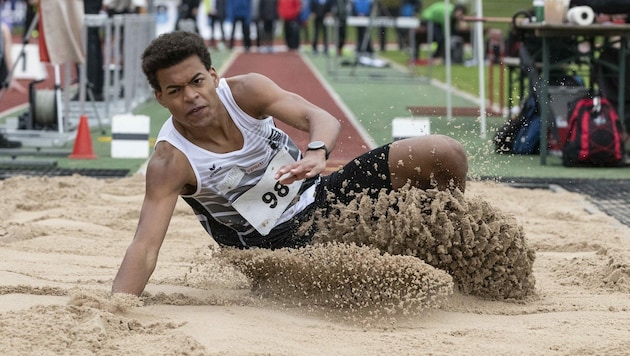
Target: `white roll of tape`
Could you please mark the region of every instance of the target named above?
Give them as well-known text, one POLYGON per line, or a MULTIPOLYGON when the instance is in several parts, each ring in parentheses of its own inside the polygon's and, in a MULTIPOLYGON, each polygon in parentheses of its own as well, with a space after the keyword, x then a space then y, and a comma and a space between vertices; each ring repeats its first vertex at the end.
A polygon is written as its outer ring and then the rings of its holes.
POLYGON ((578 6, 572 8, 568 10, 567 15, 567 19, 569 23, 577 25, 584 26, 592 24, 594 20, 595 16, 594 12, 591 7, 587 6, 578 6))

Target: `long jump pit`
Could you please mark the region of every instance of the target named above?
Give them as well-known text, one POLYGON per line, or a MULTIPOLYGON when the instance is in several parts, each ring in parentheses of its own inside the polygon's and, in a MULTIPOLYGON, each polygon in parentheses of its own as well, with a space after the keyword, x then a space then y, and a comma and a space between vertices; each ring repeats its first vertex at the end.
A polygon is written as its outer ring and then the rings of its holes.
MULTIPOLYGON (((628 332, 630 328, 630 228, 598 208, 585 195, 563 189, 525 189, 500 182, 469 181, 465 194, 407 189, 371 200, 360 198, 329 220, 315 222, 320 228, 314 244, 301 249, 237 250, 219 248, 200 226, 187 204, 179 200, 153 274, 142 297, 109 294, 113 277, 136 228, 144 191, 144 177, 139 174, 128 177, 104 179, 77 175, 66 177, 15 176, 0 181, 0 348, 7 354, 206 355, 283 355, 550 354, 625 354, 630 347, 628 332)), ((270 64, 308 77, 310 70, 298 54, 273 54, 266 65, 259 54, 244 54, 242 58, 254 59, 257 65, 235 62, 227 72, 234 74, 249 70, 262 71, 270 64)), ((339 163, 370 147, 368 140, 359 144, 360 133, 347 132, 353 142, 340 142, 339 163)), ((334 105, 309 96, 317 81, 299 80, 309 88, 299 94, 319 105, 334 105)), ((293 90, 275 74, 267 74, 288 90, 293 90)))

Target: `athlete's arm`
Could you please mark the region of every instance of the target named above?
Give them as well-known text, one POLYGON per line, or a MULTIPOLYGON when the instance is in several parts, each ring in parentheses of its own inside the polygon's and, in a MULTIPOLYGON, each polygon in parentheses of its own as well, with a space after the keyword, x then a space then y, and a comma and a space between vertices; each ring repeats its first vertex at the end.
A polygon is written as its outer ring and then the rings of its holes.
MULTIPOLYGON (((262 117, 271 116, 278 120, 298 129, 309 133, 310 141, 321 141, 325 143, 328 152, 333 150, 340 131, 340 123, 334 116, 295 93, 289 92, 281 88, 269 78, 259 74, 248 74, 228 80, 236 101, 243 110, 255 117, 262 117)), ((326 166, 324 150, 305 152, 303 159, 293 164, 282 167, 278 172, 276 179, 288 173, 293 175, 289 178, 285 179, 281 182, 288 184, 297 179, 302 179, 312 177, 322 172, 326 166)))
POLYGON ((112 286, 112 293, 127 293, 139 296, 143 291, 156 265, 160 248, 164 239, 179 195, 184 187, 190 180, 192 169, 182 153, 175 149, 167 143, 161 142, 157 146, 148 164, 146 176, 146 191, 135 235, 127 250, 112 286))

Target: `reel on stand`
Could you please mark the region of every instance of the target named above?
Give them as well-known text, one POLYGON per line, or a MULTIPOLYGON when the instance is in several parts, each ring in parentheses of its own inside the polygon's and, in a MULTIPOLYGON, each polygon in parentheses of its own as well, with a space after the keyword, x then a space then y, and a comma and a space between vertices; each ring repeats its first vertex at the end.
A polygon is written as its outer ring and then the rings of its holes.
POLYGON ((55 90, 47 89, 38 89, 34 86, 41 81, 34 81, 29 84, 29 110, 21 115, 19 118, 19 129, 32 130, 49 130, 54 131, 58 130, 58 110, 55 90))

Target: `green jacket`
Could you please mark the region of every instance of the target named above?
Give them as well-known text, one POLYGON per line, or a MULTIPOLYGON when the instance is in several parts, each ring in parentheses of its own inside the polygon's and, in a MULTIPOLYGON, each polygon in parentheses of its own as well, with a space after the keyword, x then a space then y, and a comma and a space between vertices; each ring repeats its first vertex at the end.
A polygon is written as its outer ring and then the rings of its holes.
MULTIPOLYGON (((433 4, 424 9, 421 14, 421 19, 427 21, 431 21, 439 24, 444 25, 445 16, 446 8, 445 3, 440 1, 433 4)), ((450 2, 448 11, 449 13, 449 18, 452 14, 454 9, 454 5, 450 2)))

